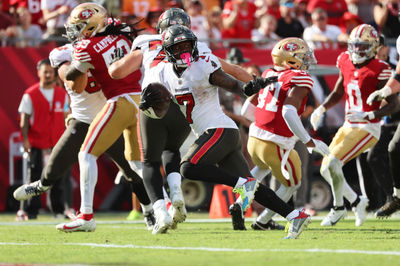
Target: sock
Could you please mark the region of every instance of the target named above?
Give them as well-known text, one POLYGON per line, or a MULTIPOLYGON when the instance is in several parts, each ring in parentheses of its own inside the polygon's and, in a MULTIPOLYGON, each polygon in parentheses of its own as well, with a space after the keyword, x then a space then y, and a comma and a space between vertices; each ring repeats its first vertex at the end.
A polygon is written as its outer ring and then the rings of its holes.
POLYGON ((170 189, 174 188, 176 186, 181 187, 181 178, 182 180, 180 173, 174 172, 171 173, 167 175, 167 179, 168 185, 170 189))
POLYGON ((93 214, 93 203, 95 186, 97 182, 98 174, 97 161, 97 157, 86 152, 80 151, 78 157, 79 157, 80 175, 80 181, 81 203, 80 212, 84 214, 93 214))
POLYGON ((260 182, 270 173, 270 170, 268 169, 262 169, 257 166, 255 166, 251 171, 251 175, 255 178, 260 182))
POLYGON ((160 210, 164 208, 166 208, 165 200, 163 199, 159 199, 161 200, 157 200, 153 205, 153 208, 155 211, 160 210))
POLYGON ((394 192, 393 196, 394 196, 398 198, 400 198, 400 188, 398 188, 394 187, 394 192))
POLYGON ((131 160, 133 161, 128 161, 129 164, 132 169, 142 178, 143 178, 143 169, 142 162, 140 161, 135 161, 131 160))
POLYGON ((344 181, 343 188, 343 196, 351 203, 352 203, 357 200, 358 196, 357 195, 347 182, 348 181, 344 181))
POLYGON ((294 219, 300 215, 300 212, 298 210, 294 210, 288 214, 285 218, 289 221, 293 220, 294 219))
POLYGON ((235 186, 235 188, 242 186, 242 185, 248 181, 248 179, 246 178, 239 177, 237 182, 235 186))
POLYGON ((356 200, 352 201, 354 202, 349 202, 351 203, 351 207, 356 207, 360 201, 360 198, 358 197, 357 196, 356 200))
POLYGON ((145 204, 140 204, 141 206, 142 211, 144 215, 148 214, 149 213, 153 210, 153 208, 152 204, 144 205, 145 204))
POLYGON ((162 187, 162 190, 164 198, 166 201, 170 201, 169 196, 164 187, 162 187))

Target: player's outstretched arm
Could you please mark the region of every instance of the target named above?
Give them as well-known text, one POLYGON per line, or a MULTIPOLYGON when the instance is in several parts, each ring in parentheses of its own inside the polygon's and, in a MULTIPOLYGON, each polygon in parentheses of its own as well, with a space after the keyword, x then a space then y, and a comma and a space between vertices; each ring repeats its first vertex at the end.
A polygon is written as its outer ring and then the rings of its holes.
POLYGON ((223 71, 228 74, 239 80, 244 82, 248 82, 252 80, 253 78, 251 74, 249 73, 243 68, 237 65, 229 63, 222 59, 218 57, 219 60, 221 64, 222 68, 223 71))
POLYGON ((120 79, 124 78, 135 71, 140 69, 140 68, 142 64, 143 55, 141 50, 136 50, 111 64, 108 70, 109 75, 114 79, 120 79))
POLYGON ((210 84, 220 87, 239 95, 239 96, 244 97, 245 97, 244 93, 243 93, 242 89, 245 84, 245 83, 241 81, 234 78, 226 73, 220 68, 219 69, 210 74, 209 80, 210 84))

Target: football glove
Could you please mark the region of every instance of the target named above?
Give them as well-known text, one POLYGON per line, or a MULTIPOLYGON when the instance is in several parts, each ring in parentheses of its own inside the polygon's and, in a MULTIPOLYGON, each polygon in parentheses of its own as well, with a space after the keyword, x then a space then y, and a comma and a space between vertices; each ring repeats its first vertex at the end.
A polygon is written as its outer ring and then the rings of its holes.
POLYGON ((320 119, 321 119, 326 110, 324 106, 322 105, 319 106, 319 107, 315 109, 311 115, 310 120, 310 122, 314 130, 318 130, 317 129, 320 123, 320 119))
POLYGON ((266 78, 258 77, 254 76, 254 79, 247 83, 243 86, 243 92, 246 96, 250 96, 255 94, 259 92, 259 91, 267 86, 272 83, 276 82, 278 80, 278 76, 274 76, 266 78))
POLYGON ((312 139, 313 143, 314 143, 315 147, 312 147, 312 150, 322 155, 323 156, 328 156, 330 153, 329 147, 322 141, 316 139, 312 139))
POLYGON ((371 93, 367 99, 367 104, 372 105, 373 101, 379 101, 388 96, 392 94, 392 91, 390 87, 386 86, 381 89, 373 92, 374 93, 371 93))
POLYGON ((366 112, 358 111, 354 111, 346 114, 346 118, 351 122, 363 122, 367 120, 371 120, 375 118, 375 116, 373 112, 366 112))
POLYGON ((143 111, 149 108, 149 107, 153 107, 158 103, 162 101, 161 99, 162 95, 160 91, 156 90, 149 90, 148 87, 150 86, 147 86, 142 90, 139 105, 139 109, 143 110, 143 111))

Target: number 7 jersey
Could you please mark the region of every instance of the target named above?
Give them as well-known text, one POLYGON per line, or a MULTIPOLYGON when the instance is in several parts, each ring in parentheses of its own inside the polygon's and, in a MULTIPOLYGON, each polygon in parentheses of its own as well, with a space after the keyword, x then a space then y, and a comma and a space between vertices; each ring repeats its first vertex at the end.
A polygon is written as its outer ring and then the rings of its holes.
MULTIPOLYGON (((300 70, 292 70, 290 69, 281 71, 277 71, 273 69, 266 69, 262 76, 265 77, 278 76, 278 81, 269 85, 261 90, 258 95, 258 103, 255 112, 255 125, 256 129, 251 130, 250 135, 257 138, 264 139, 269 139, 265 136, 271 133, 280 136, 290 138, 294 135, 288 127, 282 115, 282 111, 283 105, 289 93, 294 86, 305 87, 311 91, 313 84, 311 77, 307 72, 300 70)), ((306 102, 308 97, 304 97, 301 101, 301 105, 298 111, 299 117, 304 110, 306 102)))

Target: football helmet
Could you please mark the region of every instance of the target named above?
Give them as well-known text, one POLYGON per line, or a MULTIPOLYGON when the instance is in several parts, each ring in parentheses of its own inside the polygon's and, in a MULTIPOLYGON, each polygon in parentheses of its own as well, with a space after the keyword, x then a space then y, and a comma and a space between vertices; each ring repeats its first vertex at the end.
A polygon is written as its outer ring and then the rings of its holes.
POLYGON ((313 51, 309 47, 305 41, 299 38, 293 37, 289 37, 291 38, 286 38, 278 42, 274 47, 271 53, 274 65, 280 67, 287 69, 296 69, 307 70, 311 64, 317 64, 313 51))
POLYGON ((371 25, 365 24, 361 24, 353 29, 349 36, 348 45, 348 51, 350 54, 351 61, 355 64, 360 64, 372 58, 376 55, 379 45, 380 45, 378 32, 371 25))
POLYGON ((84 3, 75 7, 72 11, 65 26, 67 38, 71 41, 75 41, 80 39, 89 38, 93 36, 97 33, 104 29, 107 24, 107 13, 106 9, 99 5, 95 3, 84 3))
POLYGON ((166 29, 172 25, 177 25, 175 24, 183 25, 189 28, 191 27, 191 23, 189 15, 182 9, 178 8, 171 8, 161 14, 158 20, 158 22, 156 26, 156 29, 159 34, 162 34, 166 29))
POLYGON ((198 56, 197 42, 197 38, 193 32, 188 28, 184 26, 180 25, 171 25, 163 34, 162 41, 162 45, 163 49, 167 56, 168 61, 180 67, 186 67, 196 60, 198 56))

